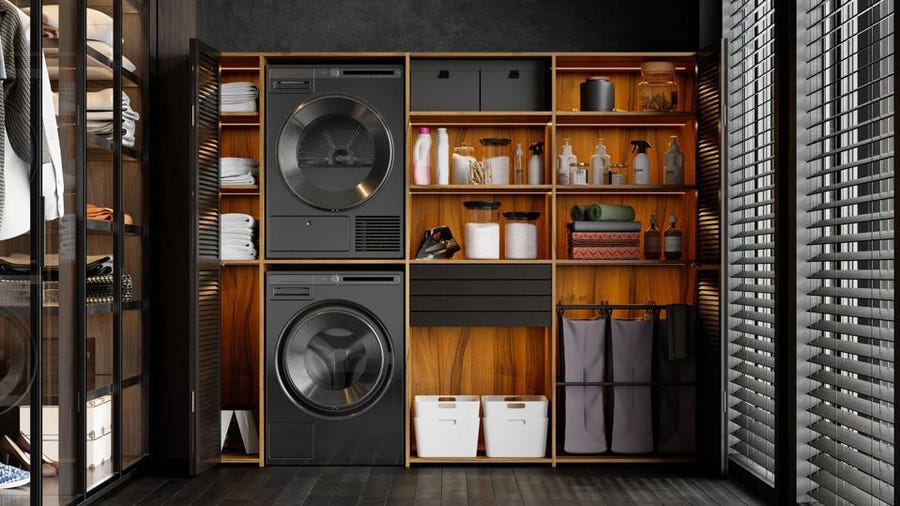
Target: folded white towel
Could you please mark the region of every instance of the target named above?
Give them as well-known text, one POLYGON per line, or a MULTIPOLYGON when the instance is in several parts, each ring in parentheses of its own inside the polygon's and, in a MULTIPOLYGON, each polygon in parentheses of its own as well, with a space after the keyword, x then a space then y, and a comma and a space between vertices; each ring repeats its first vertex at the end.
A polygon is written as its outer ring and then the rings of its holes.
POLYGON ((244 175, 246 176, 224 178, 220 179, 220 186, 231 186, 252 185, 256 185, 256 180, 254 176, 250 175, 244 175))
POLYGON ((249 158, 233 157, 220 157, 220 165, 239 166, 249 166, 258 167, 259 163, 256 159, 249 158))
POLYGON ((252 113, 257 112, 257 105, 255 100, 251 100, 253 101, 242 102, 234 104, 224 103, 220 103, 220 112, 243 112, 252 113))
MULTIPOLYGON (((113 111, 92 111, 88 110, 86 113, 86 119, 90 121, 112 121, 114 113, 113 111)), ((123 120, 130 120, 133 122, 140 119, 140 115, 129 108, 122 111, 123 120)))
POLYGON ((227 225, 236 226, 243 224, 246 226, 252 226, 256 224, 256 219, 250 215, 242 213, 225 213, 220 216, 220 222, 227 225))
POLYGON ((251 252, 247 252, 239 250, 222 250, 220 254, 222 260, 257 260, 257 253, 255 250, 251 252))

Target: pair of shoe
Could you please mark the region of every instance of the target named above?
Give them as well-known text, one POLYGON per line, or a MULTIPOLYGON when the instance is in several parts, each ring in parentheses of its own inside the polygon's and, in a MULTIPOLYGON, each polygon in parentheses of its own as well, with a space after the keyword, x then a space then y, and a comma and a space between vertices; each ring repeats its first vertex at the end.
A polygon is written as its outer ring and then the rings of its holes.
POLYGON ((19 487, 27 485, 30 481, 30 473, 12 466, 0 463, 0 489, 5 489, 19 487))
MULTIPOLYGON (((15 441, 5 434, 0 441, 0 453, 4 464, 11 465, 30 471, 31 453, 31 446, 30 439, 24 433, 20 433, 15 441)), ((43 477, 49 477, 58 475, 58 463, 43 454, 41 468, 43 477)))

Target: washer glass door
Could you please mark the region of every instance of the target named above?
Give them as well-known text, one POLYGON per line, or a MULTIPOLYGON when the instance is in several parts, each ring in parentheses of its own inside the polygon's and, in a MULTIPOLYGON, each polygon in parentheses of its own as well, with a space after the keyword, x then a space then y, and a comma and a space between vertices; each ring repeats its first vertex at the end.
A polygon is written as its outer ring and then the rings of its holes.
POLYGON ((362 204, 377 192, 389 176, 393 153, 393 140, 383 120, 377 112, 360 100, 342 95, 324 95, 302 103, 283 124, 276 147, 280 172, 287 185, 296 196, 313 206, 329 210, 347 209, 362 204))
POLYGON ((285 389, 297 403, 309 411, 328 416, 341 416, 354 414, 365 409, 378 399, 385 388, 390 372, 391 355, 389 342, 380 325, 366 313, 354 307, 338 302, 321 304, 299 315, 281 339, 278 350, 278 375, 285 389))

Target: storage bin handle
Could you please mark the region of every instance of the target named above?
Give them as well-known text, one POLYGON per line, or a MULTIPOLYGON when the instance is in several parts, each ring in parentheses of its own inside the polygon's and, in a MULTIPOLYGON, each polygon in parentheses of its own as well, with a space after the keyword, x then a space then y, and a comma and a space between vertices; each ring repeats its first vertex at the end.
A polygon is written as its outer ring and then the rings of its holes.
POLYGON ((454 409, 458 406, 454 403, 440 403, 436 406, 440 409, 454 409))
POLYGON ((438 397, 437 401, 440 402, 454 402, 458 399, 457 398, 453 396, 440 396, 442 397, 438 397))
POLYGON ((507 408, 512 409, 525 409, 526 405, 525 404, 520 402, 521 403, 509 403, 507 404, 507 408))
POLYGON ((450 75, 450 71, 448 70, 440 70, 438 74, 438 78, 441 79, 449 79, 450 75))

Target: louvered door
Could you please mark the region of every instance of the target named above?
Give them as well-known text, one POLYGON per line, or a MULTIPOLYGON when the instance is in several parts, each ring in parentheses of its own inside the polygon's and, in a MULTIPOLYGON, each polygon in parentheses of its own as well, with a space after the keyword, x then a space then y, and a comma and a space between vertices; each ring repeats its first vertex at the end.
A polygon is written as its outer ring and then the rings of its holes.
POLYGON ((193 105, 192 132, 193 174, 196 179, 193 222, 196 226, 194 258, 192 269, 195 312, 193 320, 195 326, 192 346, 191 379, 194 383, 192 390, 192 447, 194 453, 191 464, 191 474, 199 473, 220 461, 220 417, 219 342, 220 288, 219 265, 219 129, 219 53, 195 40, 191 40, 191 50, 193 105))

